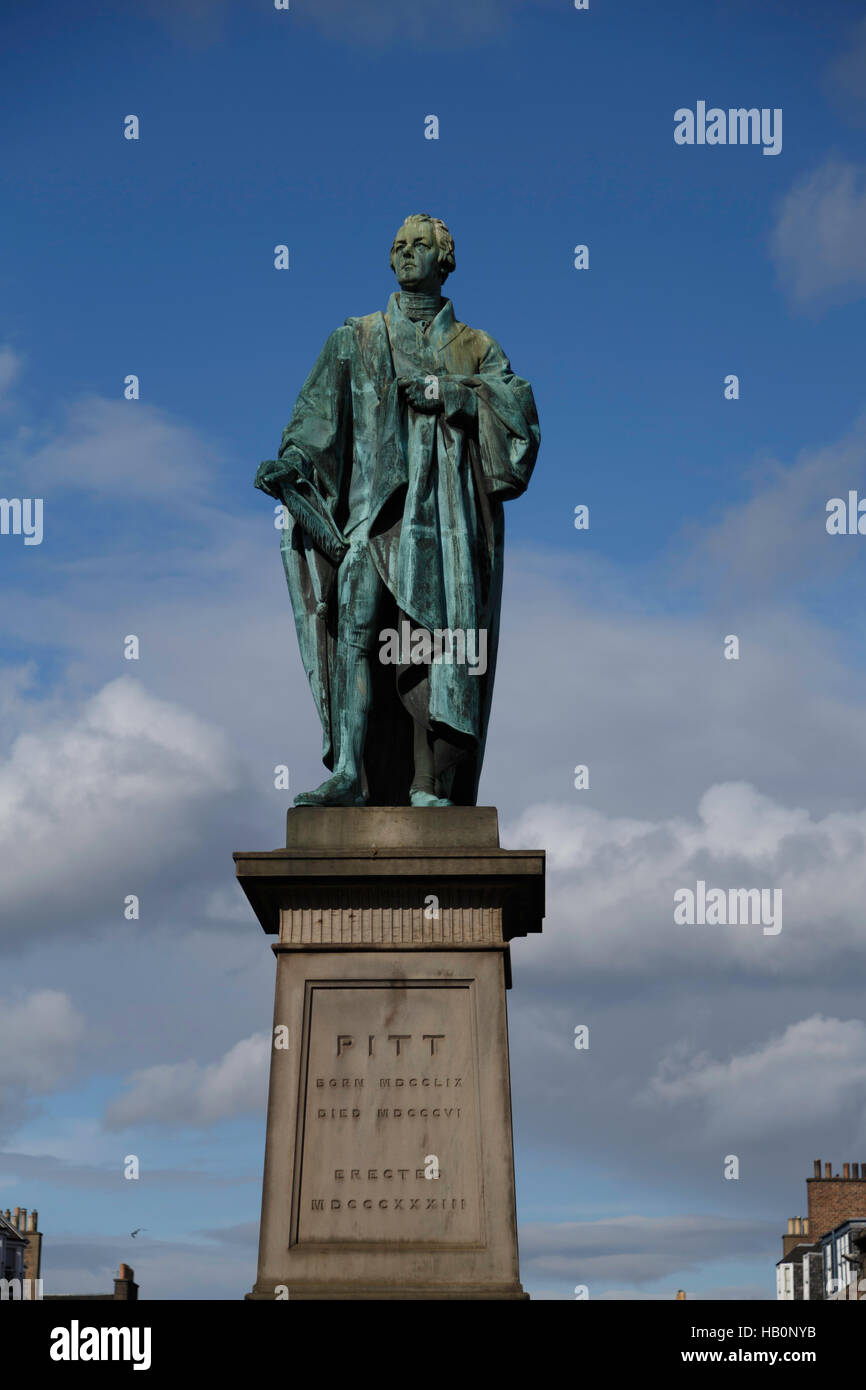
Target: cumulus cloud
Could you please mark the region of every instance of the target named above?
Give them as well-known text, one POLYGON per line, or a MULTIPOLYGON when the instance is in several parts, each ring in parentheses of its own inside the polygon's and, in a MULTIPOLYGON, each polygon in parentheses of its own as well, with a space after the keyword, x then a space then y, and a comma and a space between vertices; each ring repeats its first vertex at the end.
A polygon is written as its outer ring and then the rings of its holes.
POLYGON ((57 488, 99 493, 103 497, 117 497, 131 502, 150 500, 171 507, 187 504, 212 484, 214 453, 194 430, 179 422, 159 408, 140 402, 115 401, 96 396, 78 399, 67 407, 64 419, 50 442, 35 450, 25 465, 32 489, 38 488, 44 493, 57 488))
POLYGON ((866 679, 859 663, 851 658, 858 640, 849 595, 862 584, 864 553, 855 539, 826 534, 826 500, 866 485, 866 429, 862 423, 825 449, 810 450, 789 467, 777 466, 758 479, 753 497, 711 526, 694 527, 659 576, 633 576, 623 598, 619 570, 609 583, 605 567, 558 552, 540 555, 514 550, 509 561, 491 726, 480 798, 510 814, 512 807, 559 798, 656 819, 685 811, 712 783, 751 779, 780 802, 804 798, 815 811, 859 804, 866 775, 866 679), (574 793, 572 770, 578 762, 590 766, 590 792, 574 793), (740 660, 723 660, 723 638, 732 631, 740 637, 740 660), (689 593, 685 609, 671 612, 671 593, 678 583, 689 593))
POLYGON ((801 307, 828 302, 843 302, 860 298, 866 291, 866 168, 846 162, 829 161, 798 181, 782 201, 771 237, 771 251, 780 281, 795 305, 801 307))
POLYGON ((556 921, 556 931, 547 931, 527 962, 609 971, 621 975, 652 968, 690 972, 711 966, 746 967, 754 974, 806 976, 819 970, 838 969, 848 953, 864 949, 862 903, 866 894, 866 811, 836 812, 814 819, 804 808, 782 805, 747 782, 712 785, 699 801, 696 817, 641 819, 615 816, 567 803, 532 807, 505 829, 506 843, 546 847, 548 854, 548 917, 556 921), (761 925, 684 925, 673 922, 674 894, 680 888, 695 888, 699 878, 710 888, 781 889, 783 909, 780 934, 765 933, 761 925))
POLYGON ((105 1124, 111 1129, 121 1129, 139 1123, 204 1126, 244 1113, 261 1111, 265 1105, 270 1041, 267 1034, 258 1034, 238 1042, 217 1062, 202 1065, 194 1061, 150 1067, 133 1074, 128 1090, 108 1105, 105 1124))
POLYGON ((223 733, 175 704, 153 698, 137 680, 123 676, 111 682, 66 718, 55 714, 16 738, 0 768, 0 852, 4 865, 2 930, 13 931, 35 925, 58 931, 88 910, 110 911, 121 921, 123 896, 137 891, 144 875, 179 856, 206 833, 209 803, 232 790, 235 775, 233 758, 223 733))
POLYGON ((0 998, 0 1103, 8 1091, 24 1089, 39 1093, 52 1091, 69 1072, 77 1047, 85 1034, 85 1020, 66 993, 51 989, 41 989, 20 998, 0 998))
POLYGON ((794 1129, 826 1127, 841 1113, 848 1113, 856 1142, 866 1142, 866 1025, 860 1020, 843 1020, 816 1015, 791 1025, 759 1047, 719 1062, 701 1054, 688 1059, 674 1052, 664 1060, 650 1082, 646 1099, 662 1101, 671 1106, 696 1101, 704 1108, 706 1135, 727 1140, 764 1138, 794 1129))
MULTIPOLYGON (((773 459, 763 460, 750 471, 755 491, 747 500, 727 509, 714 526, 688 527, 689 555, 681 562, 688 584, 699 583, 705 591, 709 585, 748 602, 753 609, 807 588, 814 593, 824 584, 845 582, 847 570, 863 561, 845 537, 830 536, 826 529, 828 500, 840 497, 847 501, 849 490, 866 491, 866 416, 862 417, 837 441, 821 447, 804 449, 788 467, 773 459)), ((778 616, 766 615, 767 626, 778 624, 778 616)))

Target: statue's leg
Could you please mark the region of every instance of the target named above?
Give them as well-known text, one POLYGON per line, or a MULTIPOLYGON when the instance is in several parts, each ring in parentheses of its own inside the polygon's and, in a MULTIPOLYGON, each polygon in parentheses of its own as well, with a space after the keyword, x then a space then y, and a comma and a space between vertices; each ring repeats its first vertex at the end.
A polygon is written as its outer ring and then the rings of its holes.
POLYGON ((410 805, 415 806, 449 806, 453 803, 436 795, 434 767, 435 767, 434 739, 422 722, 414 720, 413 743, 414 771, 410 793, 410 805))
POLYGON ((369 554, 365 527, 352 536, 351 548, 341 563, 337 576, 338 636, 331 707, 335 760, 333 775, 312 792, 304 793, 295 798, 295 805, 364 805, 366 800, 363 789, 362 768, 371 697, 370 655, 376 641, 376 621, 382 594, 382 585, 369 554))

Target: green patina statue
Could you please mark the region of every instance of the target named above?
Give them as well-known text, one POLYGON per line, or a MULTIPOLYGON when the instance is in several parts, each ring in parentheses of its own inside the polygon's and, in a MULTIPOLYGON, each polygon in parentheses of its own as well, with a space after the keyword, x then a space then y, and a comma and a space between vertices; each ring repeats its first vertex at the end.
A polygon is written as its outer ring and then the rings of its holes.
POLYGON ((323 762, 332 774, 319 788, 295 797, 296 805, 475 805, 486 736, 496 660, 503 563, 503 504, 527 488, 539 446, 539 429, 531 386, 513 374, 504 353, 489 335, 459 322, 441 288, 455 264, 453 239, 443 221, 420 213, 407 218, 394 240, 389 259, 400 286, 385 311, 350 320, 332 333, 299 396, 276 458, 261 464, 254 483, 286 508, 281 547, 303 662, 310 680, 323 728, 323 762))

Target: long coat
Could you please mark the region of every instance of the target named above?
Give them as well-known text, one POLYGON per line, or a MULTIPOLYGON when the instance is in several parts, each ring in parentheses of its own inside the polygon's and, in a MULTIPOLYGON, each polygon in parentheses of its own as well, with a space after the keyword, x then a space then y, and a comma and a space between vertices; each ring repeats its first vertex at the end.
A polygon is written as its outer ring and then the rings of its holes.
POLYGON ((469 665, 439 664, 383 668, 373 656, 373 702, 364 759, 371 804, 405 804, 411 775, 411 715, 436 733, 438 793, 460 804, 474 804, 487 730, 496 658, 502 583, 504 525, 502 503, 526 490, 541 438, 531 386, 514 374, 500 346, 487 334, 457 321, 447 298, 425 333, 402 313, 395 293, 386 311, 348 320, 331 334, 300 394, 280 446, 279 493, 296 523, 282 534, 282 552, 303 662, 311 682, 323 728, 323 761, 330 769, 334 760, 331 697, 337 634, 335 575, 343 549, 342 529, 359 510, 359 481, 372 558, 390 597, 382 627, 408 622, 415 628, 487 633, 487 671, 473 676, 469 665), (396 386, 400 376, 435 377, 443 409, 434 415, 414 411, 396 386))

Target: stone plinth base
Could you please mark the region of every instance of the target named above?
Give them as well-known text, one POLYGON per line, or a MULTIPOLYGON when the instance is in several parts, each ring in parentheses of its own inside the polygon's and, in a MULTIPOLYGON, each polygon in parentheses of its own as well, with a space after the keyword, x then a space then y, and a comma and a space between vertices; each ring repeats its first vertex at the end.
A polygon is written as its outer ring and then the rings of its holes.
MULTIPOLYGON (((428 1285, 414 1289, 385 1286, 380 1287, 351 1285, 341 1286, 336 1284, 318 1285, 310 1284, 293 1288, 288 1297, 290 1301, 454 1301, 478 1300, 495 1301, 529 1301, 529 1296, 519 1284, 498 1289, 492 1285, 439 1287, 428 1285)), ((262 1288, 257 1284, 252 1292, 244 1296, 247 1301, 273 1301, 278 1298, 274 1286, 262 1288)), ((279 1297, 286 1300, 287 1294, 281 1293, 279 1297)))
POLYGON ((509 939, 542 928, 544 854, 500 849, 494 808, 299 808, 288 813, 287 849, 263 854, 235 854, 238 877, 265 931, 276 933, 277 977, 258 1276, 252 1299, 511 1299, 524 1297, 518 1274, 506 1009, 509 939))

